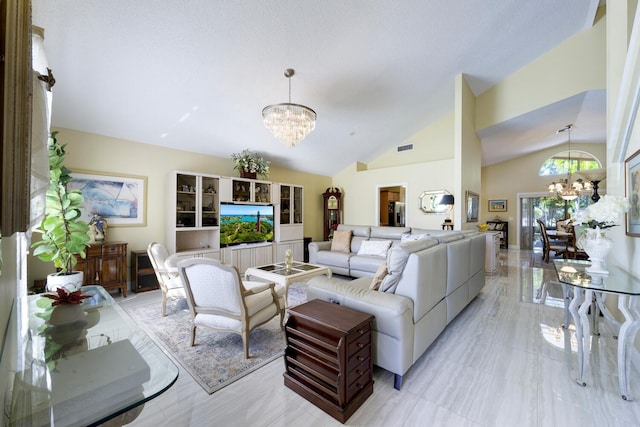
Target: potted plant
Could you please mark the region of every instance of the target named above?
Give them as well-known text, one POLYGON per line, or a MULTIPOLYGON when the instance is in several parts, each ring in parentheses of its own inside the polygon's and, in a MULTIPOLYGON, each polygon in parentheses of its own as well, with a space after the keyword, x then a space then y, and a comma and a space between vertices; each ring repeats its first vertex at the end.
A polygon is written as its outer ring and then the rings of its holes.
POLYGON ((65 145, 59 144, 56 138, 57 132, 53 132, 48 141, 50 180, 46 195, 45 216, 40 226, 36 231, 42 233, 42 240, 32 243, 33 255, 45 262, 52 262, 58 271, 47 276, 47 290, 52 291, 62 286, 71 292, 81 287, 83 283, 83 273, 72 271, 77 262, 76 256, 86 258, 86 249, 89 245, 88 224, 80 219, 83 202, 83 196, 79 190, 67 190, 67 185, 72 179, 70 170, 63 165, 66 156, 65 145))
POLYGON ((269 162, 259 155, 260 154, 250 152, 247 148, 240 153, 234 153, 231 157, 234 162, 234 169, 240 171, 241 177, 251 178, 255 179, 257 175, 268 177, 269 173, 269 162))

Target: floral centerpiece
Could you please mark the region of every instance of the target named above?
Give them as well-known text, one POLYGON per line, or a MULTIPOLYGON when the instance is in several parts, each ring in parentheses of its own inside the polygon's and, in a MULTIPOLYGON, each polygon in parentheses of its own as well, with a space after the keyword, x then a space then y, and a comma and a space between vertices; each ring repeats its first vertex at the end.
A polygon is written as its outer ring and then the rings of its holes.
POLYGON ((234 169, 240 171, 242 177, 246 177, 247 176, 255 178, 257 174, 266 178, 269 174, 269 162, 264 159, 263 157, 256 153, 252 153, 247 148, 240 153, 234 153, 231 157, 234 162, 234 169))
POLYGON ((605 236, 605 229, 615 226, 623 213, 627 212, 629 208, 629 204, 627 199, 617 196, 604 195, 599 201, 594 204, 589 206, 574 218, 574 224, 581 225, 587 229, 585 231, 576 242, 577 247, 583 248, 588 255, 592 265, 584 269, 588 273, 605 275, 608 274, 605 264, 605 260, 607 255, 613 246, 613 241, 609 238, 605 236))
POLYGON ((589 206, 574 218, 574 224, 579 225, 593 229, 606 229, 617 225, 616 223, 624 213, 629 210, 629 203, 627 199, 617 196, 609 195, 605 195, 597 202, 589 206))

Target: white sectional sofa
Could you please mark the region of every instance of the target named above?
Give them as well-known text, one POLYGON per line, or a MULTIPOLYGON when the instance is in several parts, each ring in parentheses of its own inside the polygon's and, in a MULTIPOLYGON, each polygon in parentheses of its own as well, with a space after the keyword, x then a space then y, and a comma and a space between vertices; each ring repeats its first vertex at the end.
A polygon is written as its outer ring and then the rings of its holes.
MULTIPOLYGON (((445 232, 434 232, 432 236, 423 236, 418 240, 394 244, 389 250, 386 258, 388 273, 384 278, 380 287, 384 292, 369 289, 372 282, 372 277, 361 277, 352 281, 341 280, 336 278, 316 277, 308 281, 307 300, 320 299, 339 304, 374 315, 373 348, 374 364, 395 374, 394 387, 400 390, 403 376, 448 325, 478 294, 485 283, 485 237, 483 233, 450 231, 445 232)), ((425 234, 426 230, 413 230, 415 234, 425 234)), ((341 271, 352 273, 351 269, 343 266, 341 271)), ((323 257, 316 257, 315 262, 323 261, 323 257)))

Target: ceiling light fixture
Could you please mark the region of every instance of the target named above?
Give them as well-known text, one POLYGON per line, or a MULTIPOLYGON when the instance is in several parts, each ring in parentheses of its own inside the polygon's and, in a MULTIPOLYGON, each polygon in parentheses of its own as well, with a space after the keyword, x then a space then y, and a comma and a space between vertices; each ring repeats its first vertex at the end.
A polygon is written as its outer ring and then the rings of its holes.
POLYGON ((549 185, 548 189, 551 194, 561 197, 565 200, 574 200, 585 192, 591 192, 592 187, 590 182, 583 182, 580 178, 573 183, 571 168, 572 168, 571 159, 571 138, 570 138, 572 126, 574 125, 570 124, 559 130, 556 133, 568 132, 568 161, 566 162, 567 166, 567 178, 558 182, 554 182, 549 185))
POLYGON ((316 115, 315 111, 308 107, 298 104, 291 103, 291 77, 295 74, 295 70, 290 68, 285 70, 284 74, 289 80, 289 102, 267 106, 262 111, 264 125, 270 130, 277 139, 290 148, 293 148, 311 132, 315 129, 316 115))

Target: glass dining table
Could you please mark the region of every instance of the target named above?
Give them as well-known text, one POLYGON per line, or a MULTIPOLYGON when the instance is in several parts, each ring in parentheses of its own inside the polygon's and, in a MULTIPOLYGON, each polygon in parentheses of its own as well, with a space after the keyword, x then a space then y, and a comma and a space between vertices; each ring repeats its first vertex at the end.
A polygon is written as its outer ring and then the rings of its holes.
POLYGON ((15 298, 0 360, 0 371, 9 384, 4 399, 5 424, 15 426, 83 426, 100 424, 122 414, 132 417, 147 402, 170 388, 178 378, 179 369, 101 286, 83 286, 81 291, 90 297, 82 301, 82 311, 70 318, 60 318, 52 313, 56 310, 67 310, 69 306, 51 307, 51 300, 38 295, 15 298))
POLYGON ((575 322, 578 347, 578 384, 585 386, 584 373, 589 358, 591 339, 591 322, 597 331, 598 309, 602 312, 606 319, 619 327, 617 357, 619 390, 622 398, 626 400, 633 400, 630 390, 629 381, 631 366, 631 358, 636 334, 640 328, 640 312, 637 304, 640 293, 640 278, 636 277, 616 266, 610 266, 608 270, 609 274, 595 274, 584 271, 592 264, 586 260, 554 260, 554 265, 559 282, 564 286, 572 286, 573 296, 567 308, 575 322), (606 294, 616 295, 618 299, 618 308, 624 317, 624 321, 621 325, 609 311, 604 303, 604 298, 606 294), (591 307, 591 320, 588 313, 591 307))

